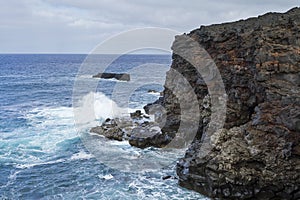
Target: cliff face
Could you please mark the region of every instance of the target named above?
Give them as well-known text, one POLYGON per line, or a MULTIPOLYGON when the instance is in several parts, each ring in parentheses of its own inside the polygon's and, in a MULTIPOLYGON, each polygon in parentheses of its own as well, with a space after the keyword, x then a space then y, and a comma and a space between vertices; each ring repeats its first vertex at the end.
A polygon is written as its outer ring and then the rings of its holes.
MULTIPOLYGON (((207 87, 202 78, 191 64, 176 53, 177 44, 181 36, 177 37, 173 46, 173 60, 171 69, 176 70, 187 79, 197 96, 200 113, 200 120, 196 138, 187 151, 185 157, 178 162, 177 169, 180 185, 200 192, 211 197, 220 198, 228 198, 299 199, 300 195, 300 76, 300 8, 295 8, 285 13, 271 13, 258 17, 231 23, 202 27, 187 34, 196 41, 207 51, 214 61, 223 80, 227 96, 227 107, 225 123, 223 129, 216 130, 211 140, 212 148, 207 155, 201 156, 202 137, 206 134, 209 118, 209 110, 204 100, 209 97, 207 87)), ((159 102, 166 110, 167 117, 163 132, 172 135, 179 127, 181 110, 177 95, 166 87, 162 98, 159 102)), ((178 85, 178 80, 168 73, 166 82, 170 85, 178 85)))

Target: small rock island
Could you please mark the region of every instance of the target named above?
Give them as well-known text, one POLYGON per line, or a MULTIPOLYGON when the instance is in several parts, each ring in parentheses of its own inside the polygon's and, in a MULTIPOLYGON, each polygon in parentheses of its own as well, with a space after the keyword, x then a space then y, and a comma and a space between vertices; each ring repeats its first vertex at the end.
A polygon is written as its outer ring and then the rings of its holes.
POLYGON ((130 75, 125 73, 98 73, 98 74, 91 76, 94 78, 110 79, 114 79, 122 81, 130 81, 130 75))

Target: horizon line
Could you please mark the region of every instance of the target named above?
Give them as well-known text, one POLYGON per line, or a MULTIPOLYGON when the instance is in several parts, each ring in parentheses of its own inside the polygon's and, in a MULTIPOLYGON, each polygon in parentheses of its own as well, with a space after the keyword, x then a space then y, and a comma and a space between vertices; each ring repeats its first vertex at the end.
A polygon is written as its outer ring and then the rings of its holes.
POLYGON ((110 53, 100 53, 102 54, 96 53, 84 53, 60 52, 0 52, 0 55, 170 55, 173 53, 130 53, 126 54, 110 53))

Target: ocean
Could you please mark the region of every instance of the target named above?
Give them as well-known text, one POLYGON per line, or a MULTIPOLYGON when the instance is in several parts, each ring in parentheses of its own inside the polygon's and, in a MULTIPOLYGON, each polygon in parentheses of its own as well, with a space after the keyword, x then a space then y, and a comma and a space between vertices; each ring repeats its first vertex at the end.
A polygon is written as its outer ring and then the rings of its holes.
MULTIPOLYGON (((111 72, 128 72, 138 66, 142 73, 137 75, 140 79, 134 79, 127 83, 113 80, 101 80, 91 78, 92 74, 79 74, 87 55, 21 54, 1 54, 0 59, 0 199, 120 199, 124 200, 141 199, 206 199, 198 193, 180 187, 176 178, 175 166, 176 160, 153 170, 144 171, 140 169, 125 171, 106 162, 117 155, 129 154, 138 154, 156 151, 150 148, 143 150, 132 147, 126 142, 107 141, 97 135, 90 136, 89 129, 91 124, 99 124, 108 117, 113 117, 108 106, 115 102, 118 108, 130 110, 141 108, 146 104, 155 101, 159 95, 155 93, 148 93, 150 89, 162 91, 165 74, 171 64, 171 55, 122 55, 105 69, 111 72), (82 129, 78 129, 74 117, 74 102, 84 102, 94 97, 95 119, 82 129), (103 160, 92 153, 82 139, 85 136, 106 142, 121 148, 112 154, 107 150, 107 154, 102 154, 103 160), (119 93, 114 91, 118 84, 125 86, 136 80, 143 84, 139 84, 129 96, 128 103, 122 106, 122 86, 119 93), (78 95, 74 101, 74 82, 79 79, 85 83, 98 86, 90 91, 76 91, 78 95), (171 176, 171 178, 163 180, 165 176, 171 176), (159 70, 154 66, 159 66, 159 70), (157 81, 158 77, 162 81, 157 81)), ((98 55, 99 59, 95 62, 95 66, 102 65, 101 61, 106 59, 111 55, 98 55)), ((157 156, 156 161, 165 161, 164 156, 157 156)), ((97 147, 101 151, 101 145, 97 147)))

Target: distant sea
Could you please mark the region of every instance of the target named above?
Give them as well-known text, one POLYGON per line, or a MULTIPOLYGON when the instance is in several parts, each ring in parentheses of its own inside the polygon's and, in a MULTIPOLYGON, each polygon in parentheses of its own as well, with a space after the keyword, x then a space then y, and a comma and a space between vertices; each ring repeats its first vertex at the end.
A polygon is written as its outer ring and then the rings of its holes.
MULTIPOLYGON (((195 192, 179 187, 177 183, 175 168, 176 162, 159 170, 148 172, 123 172, 106 165, 94 157, 86 148, 82 142, 80 135, 75 129, 72 102, 73 85, 79 69, 87 55, 39 54, 40 55, 18 54, 1 54, 0 59, 0 199, 120 199, 124 200, 143 199, 205 199, 201 195, 195 192), (172 176, 173 178, 162 180, 166 176, 172 176)), ((165 66, 163 73, 170 67, 171 55, 126 55, 119 58, 111 64, 110 69, 115 72, 125 72, 137 66, 149 63, 157 63, 165 66)), ((131 109, 140 108, 147 103, 155 101, 158 95, 148 93, 148 89, 163 90, 162 85, 146 85, 136 90, 132 95, 129 106, 131 109)), ((101 97, 109 98, 117 81, 111 80, 100 80, 97 89, 94 94, 101 98, 97 100, 99 110, 103 107, 107 107, 101 97)), ((100 112, 100 123, 106 116, 100 112)), ((99 81, 90 77, 84 77, 90 81, 99 81)), ((131 151, 136 149, 127 145, 131 151)), ((105 59, 106 55, 99 55, 105 59)))

